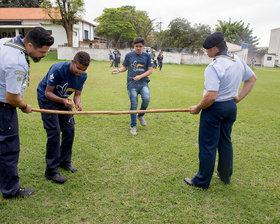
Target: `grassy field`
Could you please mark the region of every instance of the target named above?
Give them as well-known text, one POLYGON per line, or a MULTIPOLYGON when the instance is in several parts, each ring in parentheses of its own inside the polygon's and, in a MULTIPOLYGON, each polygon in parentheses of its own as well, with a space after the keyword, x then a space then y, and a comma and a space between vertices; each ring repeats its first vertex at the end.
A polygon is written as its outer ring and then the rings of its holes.
MULTIPOLYGON (((146 114, 147 127, 138 127, 138 136, 129 135, 130 121, 129 115, 75 115, 76 129, 72 163, 80 170, 74 174, 60 170, 69 180, 63 185, 54 184, 44 178, 46 134, 39 113, 24 114, 19 111, 21 148, 20 159, 18 167, 21 187, 33 187, 36 191, 34 195, 24 199, 0 200, 0 223, 163 223, 280 223, 280 158, 279 154, 280 136, 280 98, 279 94, 280 78, 280 69, 268 68, 254 68, 258 78, 255 88, 245 100, 238 104, 238 119, 233 128, 232 138, 234 149, 234 171, 231 185, 225 185, 214 175, 209 189, 205 191, 187 186, 183 181, 183 177, 193 177, 198 169, 198 146, 197 141, 199 116, 186 113, 146 114)), ((150 78, 151 98, 149 109, 186 108, 199 102, 203 91, 203 73, 206 66, 172 65, 164 65, 162 72, 155 70, 150 78)), ((126 73, 112 76, 109 62, 92 62, 88 70, 88 78, 82 94, 83 110, 129 110, 129 102, 126 90, 126 73)), ((52 64, 57 62, 52 52, 43 62, 31 65, 31 86, 25 90, 24 100, 37 109, 36 89, 39 82, 52 64)))

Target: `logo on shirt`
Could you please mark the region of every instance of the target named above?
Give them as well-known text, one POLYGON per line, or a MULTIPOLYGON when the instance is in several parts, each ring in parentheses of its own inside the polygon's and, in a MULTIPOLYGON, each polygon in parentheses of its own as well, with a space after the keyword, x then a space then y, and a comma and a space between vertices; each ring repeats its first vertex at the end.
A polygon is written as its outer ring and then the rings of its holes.
POLYGON ((137 71, 144 72, 145 71, 144 67, 145 66, 141 64, 137 64, 137 61, 134 61, 131 66, 134 72, 139 72, 137 71))
POLYGON ((54 81, 54 74, 51 74, 49 78, 49 81, 52 82, 54 81))
POLYGON ((63 97, 66 91, 68 84, 69 83, 65 83, 63 86, 57 85, 56 88, 61 97, 63 97))

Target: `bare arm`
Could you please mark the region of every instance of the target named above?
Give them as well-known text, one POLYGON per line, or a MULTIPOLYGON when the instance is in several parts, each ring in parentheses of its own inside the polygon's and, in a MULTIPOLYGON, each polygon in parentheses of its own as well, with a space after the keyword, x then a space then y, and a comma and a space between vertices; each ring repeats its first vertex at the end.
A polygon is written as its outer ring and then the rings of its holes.
POLYGON ((123 66, 119 69, 114 69, 112 72, 112 74, 117 74, 121 72, 125 72, 127 69, 127 67, 123 66))
POLYGON ((251 78, 245 81, 243 86, 239 94, 234 98, 236 102, 237 103, 238 103, 247 96, 254 86, 254 85, 256 81, 256 75, 254 74, 251 78))
POLYGON ((45 92, 45 94, 46 98, 52 101, 57 102, 63 104, 68 108, 73 108, 74 106, 74 101, 73 103, 72 99, 68 98, 63 98, 58 96, 53 93, 55 87, 50 87, 52 86, 47 85, 45 92))
POLYGON ((188 109, 190 109, 190 113, 193 114, 199 114, 202 109, 205 109, 212 105, 215 101, 218 95, 218 92, 216 91, 207 91, 203 98, 202 99, 200 103, 194 106, 192 106, 188 109))
POLYGON ((13 106, 14 107, 18 107, 23 111, 21 112, 27 113, 31 113, 32 111, 32 106, 25 103, 24 103, 20 97, 20 94, 14 94, 7 92, 6 93, 6 97, 7 103, 13 106))
POLYGON ((81 96, 81 91, 76 90, 74 95, 74 99, 75 107, 78 111, 82 111, 81 96))
POLYGON ((152 74, 153 70, 153 67, 148 67, 148 70, 144 73, 133 78, 135 81, 139 81, 139 80, 152 74))

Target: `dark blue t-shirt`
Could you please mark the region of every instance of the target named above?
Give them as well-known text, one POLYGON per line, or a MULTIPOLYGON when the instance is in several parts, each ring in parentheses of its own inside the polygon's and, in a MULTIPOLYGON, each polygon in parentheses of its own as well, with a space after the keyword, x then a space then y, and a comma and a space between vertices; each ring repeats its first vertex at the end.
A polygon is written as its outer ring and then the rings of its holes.
POLYGON ((70 96, 75 90, 82 91, 83 86, 87 78, 87 74, 85 73, 84 72, 81 76, 77 76, 73 75, 70 71, 70 68, 71 62, 58 62, 51 67, 46 75, 39 84, 37 90, 37 96, 38 100, 43 101, 48 101, 48 100, 45 96, 45 92, 47 84, 48 85, 54 87, 55 87, 53 93, 58 96, 64 98, 66 98, 70 96))
MULTIPOLYGON (((133 78, 138 75, 140 75, 144 73, 148 70, 148 67, 153 67, 153 62, 150 54, 149 54, 145 52, 139 55, 134 51, 126 54, 123 64, 123 66, 127 67, 128 68, 127 77, 127 85, 128 85, 133 82, 134 82, 133 78)), ((145 77, 138 81, 139 82, 148 82, 151 80, 147 77, 145 77)))

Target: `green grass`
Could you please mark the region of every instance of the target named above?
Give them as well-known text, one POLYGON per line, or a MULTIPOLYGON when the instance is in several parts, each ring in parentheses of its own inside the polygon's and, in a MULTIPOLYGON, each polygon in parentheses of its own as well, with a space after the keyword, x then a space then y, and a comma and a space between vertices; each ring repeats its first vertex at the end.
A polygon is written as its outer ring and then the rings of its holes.
MULTIPOLYGON (((138 136, 129 135, 130 115, 75 115, 76 133, 73 149, 72 163, 80 170, 74 174, 60 170, 69 180, 63 185, 58 185, 44 178, 46 134, 39 113, 23 114, 19 110, 21 150, 18 166, 21 186, 34 188, 36 191, 34 195, 24 199, 0 200, 0 223, 156 223, 280 223, 280 160, 279 151, 280 129, 279 125, 280 115, 279 97, 280 69, 268 68, 254 68, 258 79, 255 87, 248 97, 238 105, 238 119, 233 128, 232 138, 234 149, 234 171, 231 185, 224 185, 215 174, 207 191, 187 186, 183 181, 183 177, 193 177, 198 169, 198 146, 197 141, 199 116, 185 113, 146 114, 147 127, 138 127, 138 136)), ((150 78, 151 98, 149 109, 186 108, 199 102, 202 96, 205 66, 175 65, 166 64, 161 72, 155 70, 150 78)), ((129 110, 129 103, 126 88, 126 73, 112 76, 109 62, 99 62, 93 61, 88 70, 88 78, 82 94, 83 110, 129 110)), ((55 61, 55 53, 51 52, 43 62, 31 65, 31 86, 25 90, 24 100, 37 109, 36 89, 39 82, 55 61)))

